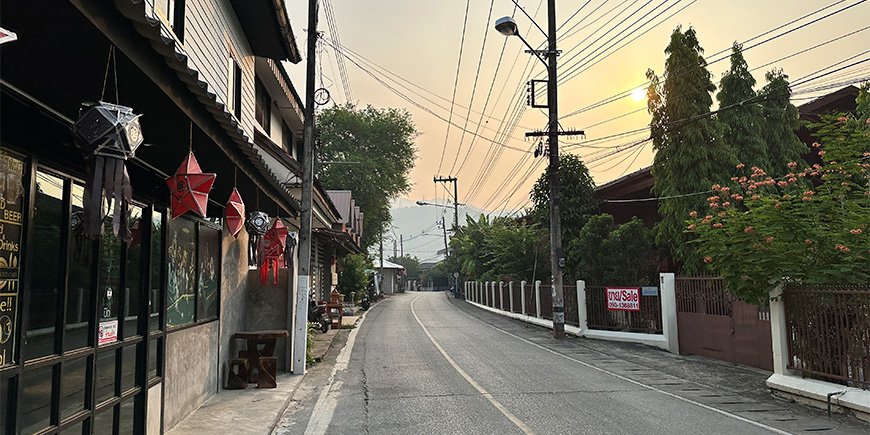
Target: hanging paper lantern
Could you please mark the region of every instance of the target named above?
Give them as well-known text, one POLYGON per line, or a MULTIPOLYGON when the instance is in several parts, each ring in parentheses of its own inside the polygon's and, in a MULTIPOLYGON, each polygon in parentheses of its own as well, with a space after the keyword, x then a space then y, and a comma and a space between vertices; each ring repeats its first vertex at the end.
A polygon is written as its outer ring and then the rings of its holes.
POLYGON ((260 268, 262 285, 266 283, 270 266, 273 271, 273 284, 278 285, 278 269, 283 266, 282 256, 285 248, 288 231, 282 220, 276 216, 270 229, 264 235, 260 245, 261 249, 261 263, 260 268))
POLYGON ((237 189, 233 188, 225 209, 225 220, 228 229, 235 239, 244 225, 245 221, 244 213, 245 211, 245 206, 237 189))
POLYGON ((205 217, 209 193, 216 179, 216 173, 203 173, 193 153, 190 152, 174 175, 165 180, 171 192, 171 218, 174 219, 190 211, 200 217, 205 217))
POLYGON ((133 113, 133 108, 102 102, 96 103, 83 103, 77 120, 72 127, 78 146, 85 153, 87 178, 83 202, 83 212, 82 231, 87 237, 96 238, 102 234, 104 195, 108 203, 108 212, 112 214, 112 224, 113 234, 125 241, 130 241, 131 235, 128 226, 129 212, 129 204, 132 198, 132 189, 125 161, 132 156, 143 141, 139 119, 140 115, 133 113))
POLYGON ((249 266, 260 267, 259 254, 259 246, 260 238, 266 233, 269 228, 269 218, 267 214, 259 211, 249 213, 245 226, 249 236, 249 245, 248 250, 249 266))

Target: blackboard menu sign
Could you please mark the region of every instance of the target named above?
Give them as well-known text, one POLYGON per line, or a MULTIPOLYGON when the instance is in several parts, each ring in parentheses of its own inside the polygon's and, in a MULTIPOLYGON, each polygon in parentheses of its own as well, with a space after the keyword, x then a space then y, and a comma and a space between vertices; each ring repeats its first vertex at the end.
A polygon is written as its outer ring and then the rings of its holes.
POLYGON ((18 309, 18 305, 21 245, 22 224, 23 220, 22 209, 23 190, 21 183, 23 172, 23 162, 10 156, 0 154, 0 367, 14 364, 15 346, 15 331, 18 309))

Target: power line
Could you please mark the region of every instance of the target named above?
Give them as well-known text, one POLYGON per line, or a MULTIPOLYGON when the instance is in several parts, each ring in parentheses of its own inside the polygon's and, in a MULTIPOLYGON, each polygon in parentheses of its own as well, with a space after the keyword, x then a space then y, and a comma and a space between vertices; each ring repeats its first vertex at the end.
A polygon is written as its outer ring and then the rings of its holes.
POLYGON ((466 0, 465 14, 462 29, 459 53, 457 63, 452 96, 451 101, 450 112, 448 118, 448 123, 441 155, 437 171, 440 173, 445 155, 451 127, 455 100, 462 57, 464 48, 464 44, 466 33, 470 0, 466 0))

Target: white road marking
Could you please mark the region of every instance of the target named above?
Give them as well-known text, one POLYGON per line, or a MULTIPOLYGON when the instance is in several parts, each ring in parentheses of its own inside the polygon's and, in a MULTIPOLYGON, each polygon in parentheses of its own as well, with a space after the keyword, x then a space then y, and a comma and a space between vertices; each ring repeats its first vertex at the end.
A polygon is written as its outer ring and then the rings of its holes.
POLYGON ((435 339, 428 330, 417 315, 414 309, 414 303, 423 295, 418 295, 411 303, 411 311, 417 322, 433 344, 452 367, 471 385, 496 408, 512 422, 522 431, 526 434, 534 434, 530 427, 524 423, 499 402, 469 375, 455 362, 435 339))
POLYGON ((509 336, 563 358, 600 372, 604 373, 633 384, 685 402, 720 414, 737 420, 778 434, 787 435, 791 435, 791 433, 763 424, 720 409, 677 395, 626 377, 610 371, 560 353, 490 324, 483 321, 458 309, 459 313, 477 321, 509 336))
POLYGON ((354 344, 356 336, 367 312, 362 315, 357 327, 350 331, 347 342, 344 347, 340 351, 326 386, 321 392, 315 405, 305 431, 305 435, 322 435, 326 433, 331 422, 338 403, 337 394, 341 389, 343 382, 334 380, 336 373, 347 369, 354 344))

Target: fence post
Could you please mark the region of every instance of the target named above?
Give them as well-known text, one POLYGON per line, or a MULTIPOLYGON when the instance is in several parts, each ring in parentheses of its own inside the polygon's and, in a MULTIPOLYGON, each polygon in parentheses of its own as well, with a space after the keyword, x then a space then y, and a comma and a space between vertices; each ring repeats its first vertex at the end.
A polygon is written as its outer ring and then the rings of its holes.
POLYGON ((541 310, 540 289, 541 281, 536 279, 535 284, 535 288, 536 310, 536 318, 541 318, 541 310))
POLYGON ((491 298, 492 304, 492 308, 496 307, 495 297, 496 299, 496 283, 497 282, 493 281, 491 283, 491 287, 490 287, 492 295, 491 298))
POLYGON ((503 296, 503 284, 505 284, 501 281, 499 281, 498 286, 498 294, 499 306, 500 310, 504 311, 503 296))
POLYGON ((489 282, 487 281, 488 282, 484 282, 485 296, 484 301, 484 305, 489 306, 490 295, 489 288, 489 282))
POLYGON ((514 294, 513 285, 513 281, 510 281, 508 286, 509 290, 509 297, 510 303, 509 301, 510 312, 514 313, 514 300, 513 296, 514 294))
POLYGON ((677 321, 675 281, 675 275, 672 273, 660 273, 660 292, 662 316, 662 322, 663 334, 667 341, 668 351, 675 354, 679 354, 679 345, 678 338, 677 321))
POLYGON ((520 282, 521 304, 521 313, 526 316, 526 296, 525 298, 526 292, 526 282, 527 281, 523 280, 520 282))
POLYGON ((588 318, 586 300, 585 280, 577 280, 576 284, 576 288, 578 308, 578 324, 581 334, 585 333, 588 327, 588 318))
POLYGON ((780 284, 770 292, 770 317, 774 374, 792 375, 792 371, 787 367, 789 361, 788 334, 788 329, 786 319, 783 289, 782 285, 780 284))
POLYGON ((481 282, 477 281, 475 283, 475 290, 476 302, 479 303, 480 303, 481 299, 480 288, 480 283, 481 282))

